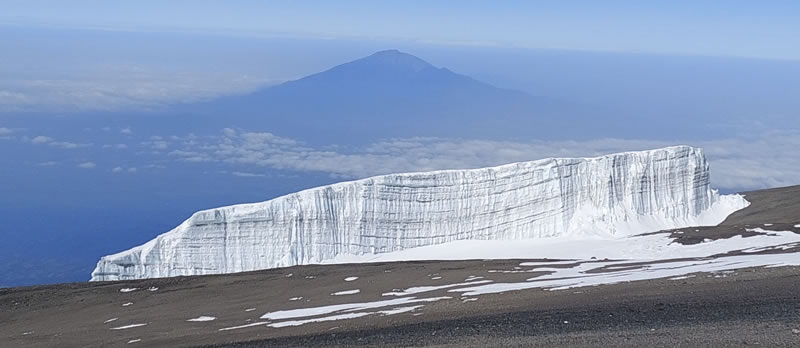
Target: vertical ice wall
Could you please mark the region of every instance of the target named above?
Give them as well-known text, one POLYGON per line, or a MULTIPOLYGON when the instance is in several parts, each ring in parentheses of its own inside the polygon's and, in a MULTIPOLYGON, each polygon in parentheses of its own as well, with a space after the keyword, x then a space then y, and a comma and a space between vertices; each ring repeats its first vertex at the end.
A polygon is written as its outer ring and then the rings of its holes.
POLYGON ((727 215, 747 204, 742 198, 732 204, 716 204, 720 197, 710 186, 708 164, 701 149, 679 146, 649 151, 623 153, 594 158, 547 159, 488 168, 385 175, 310 189, 259 203, 230 206, 198 212, 174 229, 141 246, 113 255, 102 257, 92 275, 92 280, 112 280, 235 272, 320 262, 342 254, 382 253, 464 239, 513 239, 600 234, 604 235, 636 233, 701 224, 718 224, 727 215))

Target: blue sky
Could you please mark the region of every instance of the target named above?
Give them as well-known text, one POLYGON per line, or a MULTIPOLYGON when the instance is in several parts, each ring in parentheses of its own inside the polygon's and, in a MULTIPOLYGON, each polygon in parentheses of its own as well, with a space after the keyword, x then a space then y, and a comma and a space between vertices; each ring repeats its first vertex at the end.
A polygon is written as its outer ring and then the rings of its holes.
POLYGON ((71 1, 5 0, 0 22, 27 25, 48 25, 153 31, 175 30, 244 32, 274 35, 395 40, 473 45, 491 45, 540 48, 752 57, 800 60, 800 46, 788 44, 800 36, 800 3, 793 1, 496 1, 261 1, 151 0, 129 1, 79 0, 71 1))

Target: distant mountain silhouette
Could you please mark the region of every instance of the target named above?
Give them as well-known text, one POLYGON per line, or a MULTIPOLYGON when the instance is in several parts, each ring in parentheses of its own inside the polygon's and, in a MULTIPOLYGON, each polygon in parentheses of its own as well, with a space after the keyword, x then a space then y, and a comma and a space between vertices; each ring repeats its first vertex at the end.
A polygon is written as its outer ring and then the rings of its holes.
POLYGON ((221 118, 230 124, 244 128, 260 128, 287 135, 330 136, 384 137, 403 136, 508 136, 527 137, 529 134, 556 127, 565 120, 557 115, 564 113, 566 105, 513 90, 499 88, 443 68, 438 68, 415 56, 395 50, 385 50, 303 78, 263 89, 244 95, 226 97, 202 103, 189 105, 182 110, 221 118))

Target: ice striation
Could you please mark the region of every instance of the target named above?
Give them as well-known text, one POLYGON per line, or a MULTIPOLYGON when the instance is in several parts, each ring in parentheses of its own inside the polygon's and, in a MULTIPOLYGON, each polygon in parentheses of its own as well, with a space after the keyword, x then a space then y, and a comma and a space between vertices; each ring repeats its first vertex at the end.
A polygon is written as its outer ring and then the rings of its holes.
POLYGON ((741 196, 720 196, 710 185, 709 166, 701 149, 685 146, 678 146, 648 151, 622 153, 593 158, 553 158, 480 169, 452 170, 385 175, 314 188, 259 203, 236 205, 197 212, 177 227, 138 247, 101 258, 92 274, 92 281, 132 279, 237 272, 304 264, 329 262, 338 256, 384 253, 460 240, 526 239, 555 237, 578 238, 588 235, 609 237, 696 225, 716 225, 731 213, 748 205, 741 196))

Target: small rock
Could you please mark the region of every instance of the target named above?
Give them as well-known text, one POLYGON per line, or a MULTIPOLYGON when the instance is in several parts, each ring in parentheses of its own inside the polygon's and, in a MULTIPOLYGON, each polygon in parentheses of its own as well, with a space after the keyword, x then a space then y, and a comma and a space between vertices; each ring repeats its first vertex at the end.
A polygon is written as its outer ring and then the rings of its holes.
POLYGON ((800 334, 800 329, 792 329, 792 333, 796 334, 800 334))

